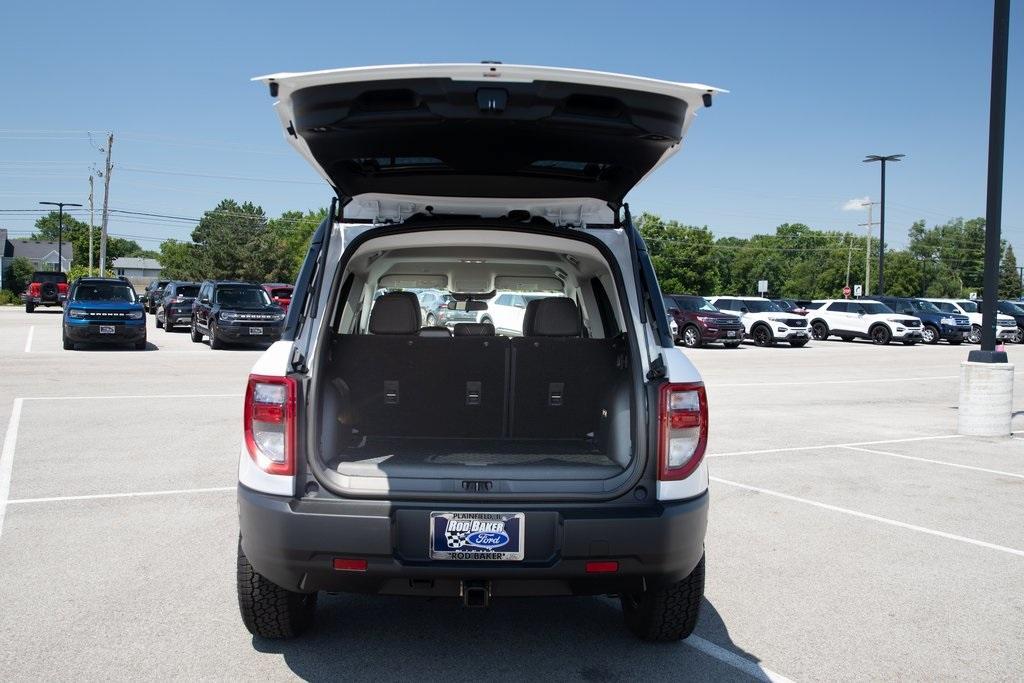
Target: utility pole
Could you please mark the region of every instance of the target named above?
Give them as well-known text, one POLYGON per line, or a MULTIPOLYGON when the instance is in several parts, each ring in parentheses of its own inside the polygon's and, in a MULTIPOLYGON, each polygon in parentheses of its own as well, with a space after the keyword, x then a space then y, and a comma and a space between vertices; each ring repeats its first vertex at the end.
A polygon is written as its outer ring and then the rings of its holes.
POLYGON ((852 252, 854 241, 853 237, 851 234, 850 244, 848 250, 848 260, 846 272, 845 286, 848 287, 850 286, 850 274, 852 259, 852 252))
POLYGON ((89 226, 89 242, 88 265, 88 272, 91 277, 93 274, 93 244, 94 222, 94 178, 92 174, 89 177, 89 213, 90 217, 89 226))
POLYGON ((865 279, 863 292, 864 296, 870 296, 870 272, 871 250, 871 230, 873 225, 878 225, 872 221, 872 207, 879 202, 865 202, 860 205, 868 207, 868 221, 858 225, 861 227, 866 227, 867 241, 865 259, 865 279))
POLYGON ((106 157, 105 170, 103 175, 104 181, 104 193, 101 224, 100 247, 99 275, 104 276, 106 269, 107 243, 107 232, 109 209, 108 205, 109 197, 109 189, 112 170, 111 157, 111 153, 114 137, 112 133, 109 133, 106 149, 106 157))

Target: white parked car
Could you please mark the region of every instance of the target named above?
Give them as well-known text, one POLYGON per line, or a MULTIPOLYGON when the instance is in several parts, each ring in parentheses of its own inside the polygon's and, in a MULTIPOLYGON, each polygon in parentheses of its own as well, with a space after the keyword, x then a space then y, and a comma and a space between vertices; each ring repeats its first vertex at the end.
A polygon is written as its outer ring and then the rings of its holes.
MULTIPOLYGON (((971 343, 980 343, 981 339, 982 319, 982 314, 977 302, 966 299, 925 298, 924 300, 931 302, 943 312, 964 315, 969 319, 972 328, 968 339, 971 343)), ((1019 329, 1013 317, 997 313, 997 338, 1001 341, 1011 341, 1019 343, 1024 342, 1024 334, 1019 329)))
POLYGON ((900 341, 907 345, 912 345, 923 340, 922 321, 915 316, 894 313, 887 305, 868 299, 848 300, 842 299, 813 300, 814 309, 809 310, 807 317, 815 340, 824 340, 831 336, 837 336, 846 342, 858 338, 868 339, 877 344, 887 344, 893 340, 900 341))
POLYGON ((551 296, 565 296, 560 293, 531 293, 504 291, 499 291, 494 298, 488 304, 488 308, 481 321, 493 323, 497 334, 512 336, 522 336, 524 327, 524 317, 530 301, 551 296))
POLYGON ((677 641, 693 632, 703 597, 708 495, 708 401, 700 373, 674 345, 653 265, 624 199, 632 187, 679 150, 698 110, 710 105, 716 88, 590 71, 487 63, 383 66, 264 76, 285 137, 325 180, 331 203, 298 274, 288 330, 251 369, 244 401, 244 437, 239 446, 237 593, 242 621, 252 633, 265 638, 291 638, 312 625, 320 591, 443 598, 485 608, 493 596, 618 595, 627 627, 642 640, 677 641), (424 328, 417 290, 444 291, 471 312, 494 292, 554 292, 530 301, 503 325, 523 336, 500 336, 482 321, 424 328))
POLYGON ((745 337, 752 339, 758 346, 771 346, 778 342, 787 342, 794 347, 801 347, 807 344, 810 338, 807 320, 800 315, 784 311, 776 304, 768 299, 760 297, 747 297, 718 296, 708 298, 709 302, 718 309, 738 315, 745 331, 745 337))

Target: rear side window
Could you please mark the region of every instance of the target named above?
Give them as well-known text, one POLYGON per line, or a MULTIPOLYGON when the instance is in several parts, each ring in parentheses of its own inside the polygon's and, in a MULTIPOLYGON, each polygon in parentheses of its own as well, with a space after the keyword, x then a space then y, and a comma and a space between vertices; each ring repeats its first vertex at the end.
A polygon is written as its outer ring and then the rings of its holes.
POLYGON ((849 308, 846 302, 834 302, 828 306, 826 310, 837 312, 848 312, 849 308))

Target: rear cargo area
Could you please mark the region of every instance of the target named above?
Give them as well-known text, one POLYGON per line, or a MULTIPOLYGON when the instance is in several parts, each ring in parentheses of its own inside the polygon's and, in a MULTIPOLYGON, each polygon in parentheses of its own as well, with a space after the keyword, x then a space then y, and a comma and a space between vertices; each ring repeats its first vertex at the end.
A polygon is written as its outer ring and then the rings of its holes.
POLYGON ((329 371, 331 390, 324 405, 332 422, 328 447, 330 469, 349 476, 442 477, 552 479, 605 479, 620 473, 630 460, 629 415, 630 394, 624 340, 569 337, 508 337, 488 336, 429 338, 410 335, 341 335, 334 340, 329 371))

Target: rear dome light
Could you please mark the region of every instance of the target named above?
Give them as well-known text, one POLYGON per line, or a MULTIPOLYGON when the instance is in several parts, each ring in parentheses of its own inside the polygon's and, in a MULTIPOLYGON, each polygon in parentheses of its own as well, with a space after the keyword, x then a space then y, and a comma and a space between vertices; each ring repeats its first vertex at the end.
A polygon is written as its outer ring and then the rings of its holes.
POLYGON ((708 434, 708 416, 706 392, 703 383, 670 384, 661 387, 659 407, 659 467, 658 478, 663 481, 684 479, 694 472, 703 460, 708 434))
POLYGON ((270 474, 293 476, 295 469, 296 413, 296 385, 292 378, 255 375, 250 375, 246 393, 244 411, 244 430, 246 446, 250 456, 259 468, 270 474))

